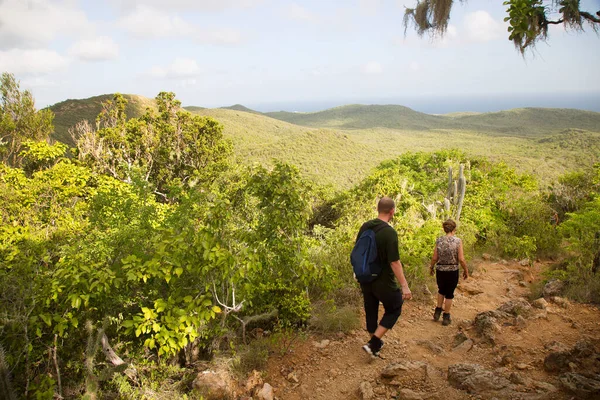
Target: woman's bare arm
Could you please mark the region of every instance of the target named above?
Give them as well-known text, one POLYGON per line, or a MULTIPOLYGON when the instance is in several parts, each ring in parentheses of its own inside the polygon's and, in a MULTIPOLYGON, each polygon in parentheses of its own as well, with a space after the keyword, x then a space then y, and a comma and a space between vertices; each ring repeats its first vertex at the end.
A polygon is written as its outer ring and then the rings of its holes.
POLYGON ((463 268, 463 278, 466 279, 469 277, 469 273, 467 264, 464 256, 463 247, 462 241, 461 241, 458 248, 458 254, 459 262, 463 268))

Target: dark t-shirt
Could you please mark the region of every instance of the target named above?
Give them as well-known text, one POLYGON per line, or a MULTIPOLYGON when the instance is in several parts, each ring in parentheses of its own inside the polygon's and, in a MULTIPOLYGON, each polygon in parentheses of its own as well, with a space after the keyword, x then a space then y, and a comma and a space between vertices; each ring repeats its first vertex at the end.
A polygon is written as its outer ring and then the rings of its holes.
POLYGON ((397 232, 390 226, 385 222, 379 219, 375 219, 366 222, 361 226, 356 239, 357 240, 364 231, 375 227, 383 223, 389 226, 381 229, 376 233, 375 237, 378 253, 377 260, 382 267, 382 271, 379 277, 371 283, 375 287, 382 289, 395 290, 400 289, 390 264, 395 261, 399 261, 398 238, 397 232))

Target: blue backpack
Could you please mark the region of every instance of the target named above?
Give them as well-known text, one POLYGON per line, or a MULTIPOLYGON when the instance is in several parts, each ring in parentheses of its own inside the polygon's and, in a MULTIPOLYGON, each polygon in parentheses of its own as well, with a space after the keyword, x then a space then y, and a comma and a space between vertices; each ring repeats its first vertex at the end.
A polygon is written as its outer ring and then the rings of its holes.
POLYGON ((375 239, 375 234, 382 229, 389 226, 387 223, 381 223, 373 228, 365 230, 360 236, 356 242, 351 254, 351 262, 356 279, 361 283, 368 283, 374 281, 381 273, 382 267, 377 259, 377 247, 375 239))

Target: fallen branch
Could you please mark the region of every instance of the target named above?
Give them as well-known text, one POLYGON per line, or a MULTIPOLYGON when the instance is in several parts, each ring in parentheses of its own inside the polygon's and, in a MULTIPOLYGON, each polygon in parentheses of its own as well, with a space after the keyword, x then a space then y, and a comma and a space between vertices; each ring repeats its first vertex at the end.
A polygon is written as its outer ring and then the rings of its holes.
POLYGON ((242 335, 244 344, 247 344, 246 337, 246 325, 257 322, 267 321, 274 318, 278 316, 278 309, 274 309, 267 313, 243 317, 245 318, 240 318, 234 315, 234 316, 242 325, 242 335))
POLYGON ((115 367, 119 367, 124 365, 128 365, 124 372, 131 380, 137 382, 137 371, 133 365, 128 364, 119 357, 112 348, 109 343, 108 338, 102 329, 98 329, 98 334, 101 335, 101 342, 102 350, 107 360, 115 367))

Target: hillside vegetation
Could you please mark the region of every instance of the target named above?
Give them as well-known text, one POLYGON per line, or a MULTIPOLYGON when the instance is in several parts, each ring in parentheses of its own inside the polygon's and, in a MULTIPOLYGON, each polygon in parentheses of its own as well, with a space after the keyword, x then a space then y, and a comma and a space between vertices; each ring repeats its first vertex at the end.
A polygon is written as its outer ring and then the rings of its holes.
MULTIPOLYGON (((547 109, 539 108, 517 109, 493 113, 457 113, 441 116, 424 114, 405 107, 393 105, 381 106, 348 105, 314 113, 300 113, 280 112, 263 114, 238 104, 233 106, 214 109, 192 106, 184 108, 194 114, 213 117, 224 125, 224 137, 232 141, 236 158, 247 164, 272 165, 274 158, 296 165, 305 176, 316 182, 346 189, 359 181, 374 167, 384 160, 395 157, 407 151, 434 151, 451 148, 457 148, 469 153, 514 165, 521 172, 534 173, 544 183, 549 183, 567 170, 588 166, 600 160, 600 113, 568 109, 547 109)), ((83 100, 69 100, 50 107, 56 113, 54 138, 72 146, 72 141, 67 132, 68 128, 83 118, 93 122, 102 101, 108 99, 106 95, 83 100)), ((129 102, 126 110, 128 117, 139 117, 146 107, 155 107, 154 101, 143 97, 126 95, 129 102)))
POLYGON ((2 74, 0 108, 0 263, 0 391, 1 398, 76 399, 202 398, 203 387, 198 385, 198 368, 211 369, 217 364, 230 366, 243 378, 253 369, 263 369, 273 352, 285 355, 298 335, 317 328, 332 338, 359 326, 357 311, 360 296, 347 259, 362 221, 374 218, 376 199, 386 195, 395 200, 396 216, 390 223, 398 233, 404 273, 416 295, 428 296, 425 286, 434 283, 425 270, 443 219, 457 219, 467 258, 486 252, 505 259, 532 260, 545 256, 563 260, 547 276, 561 281, 565 294, 576 300, 600 303, 600 279, 595 262, 600 256, 600 163, 591 168, 577 163, 577 169, 548 182, 553 185, 541 190, 535 177, 519 173, 512 166, 454 148, 423 152, 407 151, 387 157, 404 145, 469 147, 470 151, 500 147, 518 163, 539 162, 544 156, 539 148, 588 160, 594 155, 581 152, 599 133, 573 129, 548 135, 545 142, 525 138, 491 139, 485 134, 449 130, 408 132, 386 128, 341 131, 297 126, 256 114, 232 110, 199 110, 208 115, 197 115, 183 110, 174 93, 160 92, 155 99, 157 110, 150 108, 140 118, 128 118, 126 98, 118 94, 103 104, 97 123, 80 130, 75 149, 47 140, 53 130, 50 110, 36 111, 31 93, 22 90, 11 74, 2 74), (331 173, 331 178, 354 177, 350 187, 326 188, 316 178, 331 173), (284 162, 268 160, 271 151, 284 155, 284 162), (378 163, 367 173, 351 169, 378 163), (303 173, 292 163, 305 161, 303 173), (306 179, 310 167, 315 180, 306 179))
POLYGON ((415 111, 407 107, 395 105, 348 105, 312 113, 295 113, 282 111, 264 114, 270 117, 303 126, 348 129, 389 128, 411 130, 427 130, 448 127, 444 117, 431 115, 415 111))
POLYGON ((588 166, 600 160, 600 123, 594 132, 578 129, 550 130, 545 134, 532 137, 502 136, 483 131, 456 129, 416 130, 383 128, 353 129, 344 130, 303 127, 257 114, 221 109, 193 110, 195 114, 213 117, 224 124, 224 135, 232 141, 238 158, 246 162, 257 162, 267 165, 275 158, 292 163, 299 167, 303 174, 320 183, 342 188, 349 187, 360 180, 374 167, 384 160, 395 157, 408 151, 434 151, 451 148, 457 148, 474 155, 484 156, 496 161, 503 161, 514 166, 521 172, 534 173, 543 183, 548 183, 567 170, 588 166))
POLYGON ((304 126, 350 129, 388 128, 406 130, 420 130, 451 129, 468 130, 496 135, 527 136, 543 135, 549 131, 573 128, 589 130, 600 130, 600 113, 588 111, 568 109, 523 108, 497 112, 472 114, 473 113, 457 113, 446 115, 431 115, 418 112, 406 107, 395 105, 348 105, 311 113, 303 113, 277 112, 264 114, 273 118, 304 126))
MULTIPOLYGON (((54 139, 74 147, 74 143, 68 132, 69 129, 82 120, 86 120, 91 123, 94 124, 99 113, 102 107, 102 103, 113 98, 113 94, 107 94, 80 100, 69 99, 51 106, 48 108, 55 114, 54 123, 54 132, 52 136, 54 139)), ((129 94, 124 94, 123 97, 128 101, 126 110, 128 117, 132 118, 141 116, 149 106, 152 110, 157 108, 156 104, 154 100, 142 96, 129 94)))

